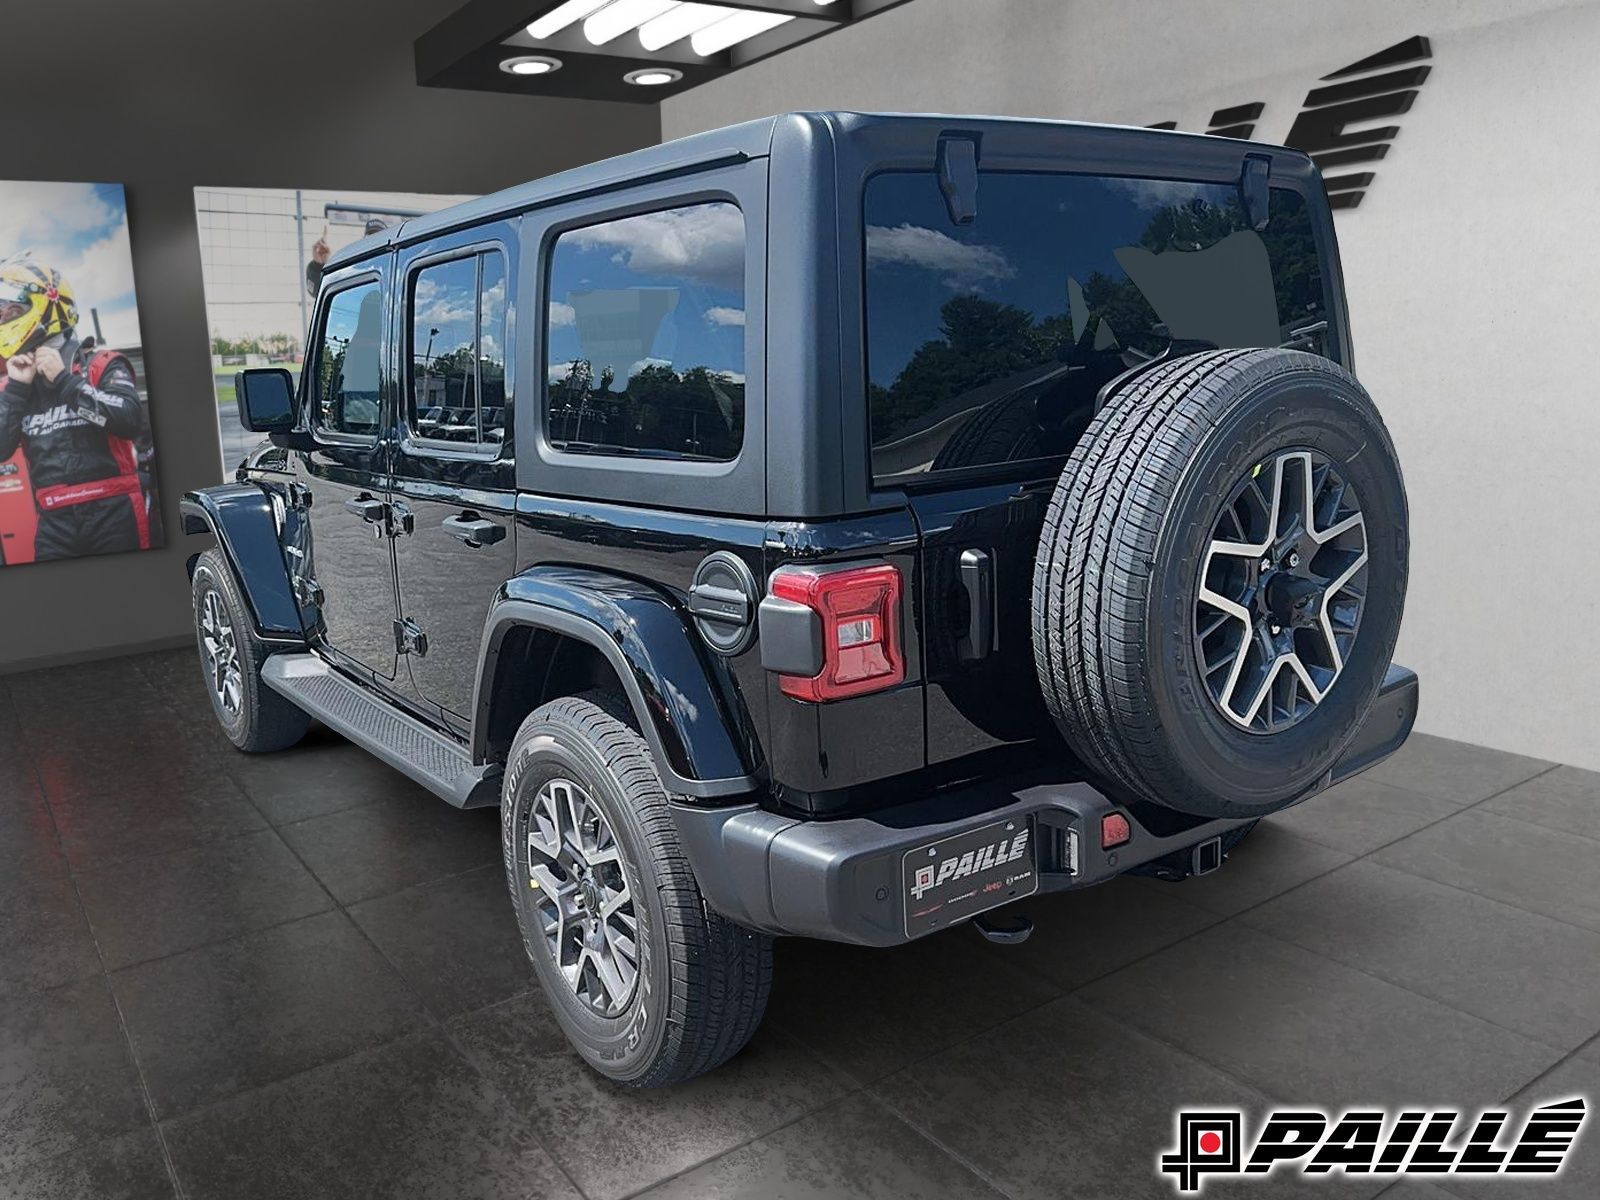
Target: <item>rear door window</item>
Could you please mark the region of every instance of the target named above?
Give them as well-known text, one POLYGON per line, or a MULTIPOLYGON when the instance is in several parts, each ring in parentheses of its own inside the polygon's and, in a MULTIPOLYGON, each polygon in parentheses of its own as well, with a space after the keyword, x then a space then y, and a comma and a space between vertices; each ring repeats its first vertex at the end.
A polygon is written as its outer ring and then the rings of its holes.
POLYGON ((904 172, 875 175, 865 194, 867 367, 874 476, 880 483, 1066 454, 1089 422, 1098 390, 1121 372, 1161 354, 1220 348, 1289 345, 1322 353, 1326 332, 1322 277, 1309 212, 1298 193, 1272 188, 1268 229, 1251 230, 1233 185, 1061 174, 985 173, 980 176, 978 217, 968 225, 953 224, 934 173, 904 172))
POLYGON ((417 437, 459 449, 496 449, 504 439, 505 409, 506 274, 503 257, 497 249, 432 263, 416 271, 412 286, 409 319, 409 426, 417 437))

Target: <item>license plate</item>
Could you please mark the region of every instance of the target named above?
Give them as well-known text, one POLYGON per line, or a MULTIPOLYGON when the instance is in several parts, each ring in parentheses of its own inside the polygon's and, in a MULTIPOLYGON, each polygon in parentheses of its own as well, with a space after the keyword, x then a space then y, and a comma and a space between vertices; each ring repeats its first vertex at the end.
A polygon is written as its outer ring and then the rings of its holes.
POLYGON ((909 937, 944 927, 981 912, 1034 893, 1038 886, 1032 822, 1022 816, 961 833, 906 852, 902 858, 906 932, 909 937))

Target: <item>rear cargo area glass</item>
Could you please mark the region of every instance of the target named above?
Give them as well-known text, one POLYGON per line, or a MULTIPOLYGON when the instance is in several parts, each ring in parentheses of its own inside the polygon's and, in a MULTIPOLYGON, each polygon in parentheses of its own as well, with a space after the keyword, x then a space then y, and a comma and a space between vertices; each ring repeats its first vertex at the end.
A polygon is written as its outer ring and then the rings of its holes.
POLYGON ((1323 281, 1309 212, 1297 192, 1272 188, 1267 229, 1250 229, 1236 186, 1219 184, 1059 174, 981 173, 976 220, 955 225, 933 172, 895 172, 874 176, 865 189, 867 367, 874 477, 880 482, 912 481, 935 473, 1054 457, 1068 453, 1093 415, 1096 394, 1113 377, 1156 356, 1207 349, 1285 345, 1322 353, 1325 333, 1323 281))

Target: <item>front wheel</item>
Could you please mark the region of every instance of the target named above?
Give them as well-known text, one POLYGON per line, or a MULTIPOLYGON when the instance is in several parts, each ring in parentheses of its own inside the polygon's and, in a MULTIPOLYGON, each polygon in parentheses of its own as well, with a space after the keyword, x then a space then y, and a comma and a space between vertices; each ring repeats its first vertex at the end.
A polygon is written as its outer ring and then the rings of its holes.
POLYGON ((626 721, 621 699, 607 692, 552 700, 524 720, 510 752, 501 804, 504 860, 524 943, 560 1025, 581 1056, 605 1077, 633 1087, 658 1087, 690 1079, 723 1064, 747 1043, 763 1017, 772 978, 772 938, 736 925, 707 908, 676 834, 665 793, 644 740, 626 721))
POLYGON ((293 746, 305 736, 312 719, 302 710, 264 684, 260 673, 269 651, 252 635, 249 616, 230 567, 217 549, 200 554, 192 575, 192 594, 197 646, 210 700, 222 730, 239 749, 252 753, 272 752, 293 746))

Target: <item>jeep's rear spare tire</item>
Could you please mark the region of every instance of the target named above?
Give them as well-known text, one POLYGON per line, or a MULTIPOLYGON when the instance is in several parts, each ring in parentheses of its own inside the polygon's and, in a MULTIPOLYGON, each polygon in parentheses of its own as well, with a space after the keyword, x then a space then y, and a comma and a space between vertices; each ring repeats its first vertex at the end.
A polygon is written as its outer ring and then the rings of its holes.
POLYGON ((1349 373, 1320 356, 1282 349, 1210 351, 1164 362, 1141 375, 1105 405, 1074 450, 1051 499, 1034 570, 1033 646, 1045 700, 1070 746, 1112 789, 1197 816, 1253 819, 1283 806, 1316 785, 1349 744, 1374 703, 1393 651, 1404 599, 1407 569, 1407 500, 1391 440, 1368 395, 1349 373))

